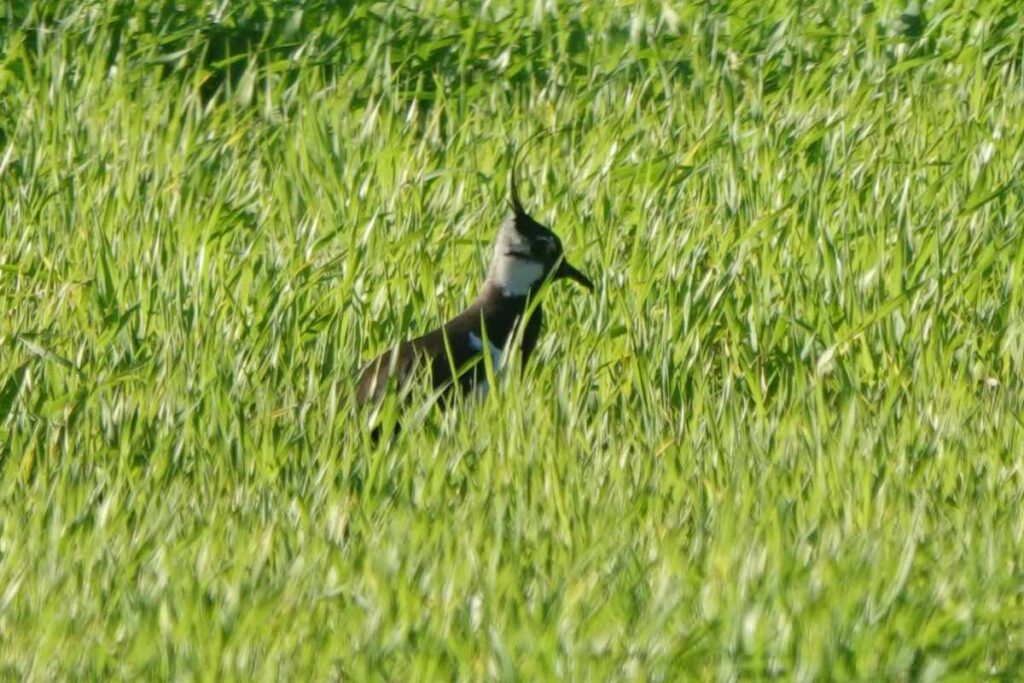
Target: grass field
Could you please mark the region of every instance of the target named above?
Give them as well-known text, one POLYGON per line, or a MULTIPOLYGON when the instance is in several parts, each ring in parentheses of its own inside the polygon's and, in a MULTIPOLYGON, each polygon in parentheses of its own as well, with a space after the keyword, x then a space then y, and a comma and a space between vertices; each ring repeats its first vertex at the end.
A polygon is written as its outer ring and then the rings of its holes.
POLYGON ((0 16, 0 670, 4 679, 754 679, 965 680, 1024 677, 1024 150, 1024 18, 1013 2, 613 2, 383 3, 45 0, 4 4, 0 16), (390 446, 373 449, 353 400, 353 373, 390 342, 431 328, 474 296, 505 203, 512 150, 545 129, 523 166, 523 201, 563 237, 569 258, 596 281, 596 295, 559 283, 545 294, 548 328, 533 363, 480 403, 427 419, 390 446))

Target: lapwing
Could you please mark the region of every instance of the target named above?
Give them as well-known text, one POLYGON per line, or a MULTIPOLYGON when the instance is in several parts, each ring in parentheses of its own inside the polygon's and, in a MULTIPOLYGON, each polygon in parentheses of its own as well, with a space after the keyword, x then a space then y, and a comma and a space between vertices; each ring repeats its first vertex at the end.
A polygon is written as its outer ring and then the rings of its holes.
MULTIPOLYGON (((487 363, 499 374, 517 340, 521 363, 525 366, 536 347, 543 323, 543 315, 538 296, 546 282, 569 278, 593 292, 593 282, 565 259, 562 242, 557 235, 525 212, 518 190, 514 160, 510 175, 511 214, 500 225, 484 283, 478 295, 465 310, 438 328, 393 347, 362 368, 356 399, 360 404, 379 403, 389 390, 408 391, 412 383, 421 379, 429 383, 442 408, 456 392, 487 391, 487 363), (485 352, 490 356, 489 362, 483 359, 485 352)), ((379 434, 379 427, 373 430, 374 440, 379 434)))

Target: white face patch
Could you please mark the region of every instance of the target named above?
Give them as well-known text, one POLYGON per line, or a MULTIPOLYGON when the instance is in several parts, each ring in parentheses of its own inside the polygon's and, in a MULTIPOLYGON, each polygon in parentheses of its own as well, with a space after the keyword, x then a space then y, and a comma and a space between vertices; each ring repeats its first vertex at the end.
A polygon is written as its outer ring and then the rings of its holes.
POLYGON ((510 257, 497 258, 492 265, 490 278, 501 290, 507 296, 525 296, 544 276, 544 270, 542 265, 536 262, 510 257))
POLYGON ((513 226, 506 224, 500 231, 495 246, 494 254, 488 273, 488 280, 495 284, 507 296, 524 296, 538 283, 543 279, 545 272, 542 263, 524 258, 508 255, 512 253, 529 254, 530 246, 513 226))

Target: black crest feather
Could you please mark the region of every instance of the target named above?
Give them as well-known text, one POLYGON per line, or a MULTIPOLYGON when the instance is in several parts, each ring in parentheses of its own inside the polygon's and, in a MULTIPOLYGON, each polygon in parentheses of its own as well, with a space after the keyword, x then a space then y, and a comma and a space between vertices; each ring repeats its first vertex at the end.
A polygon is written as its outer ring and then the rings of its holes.
POLYGON ((527 215, 522 203, 518 187, 518 170, 521 162, 526 153, 541 140, 556 133, 567 129, 567 126, 549 131, 542 130, 535 133, 528 138, 518 150, 514 152, 512 166, 510 172, 510 202, 515 216, 519 217, 527 215))

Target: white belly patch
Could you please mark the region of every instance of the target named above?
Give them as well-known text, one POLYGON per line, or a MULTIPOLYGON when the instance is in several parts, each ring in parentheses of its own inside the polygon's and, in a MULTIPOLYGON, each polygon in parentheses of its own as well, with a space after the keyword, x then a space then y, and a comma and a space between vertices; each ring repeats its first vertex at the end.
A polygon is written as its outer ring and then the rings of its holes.
MULTIPOLYGON (((503 363, 504 357, 501 349, 488 340, 487 344, 493 369, 496 375, 501 375, 503 370, 503 363)), ((483 339, 471 332, 469 335, 469 346, 475 351, 484 351, 484 346, 483 339)), ((489 390, 487 379, 483 379, 477 383, 476 388, 479 392, 486 396, 489 390)))

